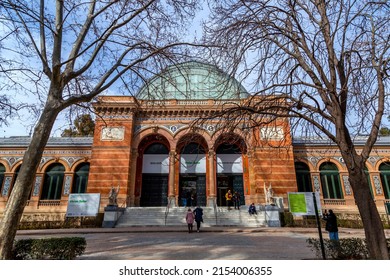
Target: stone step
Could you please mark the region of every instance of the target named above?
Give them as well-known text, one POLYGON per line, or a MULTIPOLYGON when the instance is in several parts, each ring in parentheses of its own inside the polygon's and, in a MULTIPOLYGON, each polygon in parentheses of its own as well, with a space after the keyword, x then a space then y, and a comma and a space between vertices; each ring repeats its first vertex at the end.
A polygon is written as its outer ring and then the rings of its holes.
MULTIPOLYGON (((165 207, 130 207, 125 209, 124 213, 120 217, 116 223, 116 227, 147 226, 165 226, 186 225, 185 216, 188 208, 184 207, 173 207, 168 209, 165 207)), ((203 227, 216 226, 228 226, 257 227, 270 225, 268 224, 266 212, 259 209, 257 215, 249 215, 246 207, 242 207, 238 210, 233 209, 229 210, 225 207, 203 207, 203 218, 204 222, 202 224, 203 227)))

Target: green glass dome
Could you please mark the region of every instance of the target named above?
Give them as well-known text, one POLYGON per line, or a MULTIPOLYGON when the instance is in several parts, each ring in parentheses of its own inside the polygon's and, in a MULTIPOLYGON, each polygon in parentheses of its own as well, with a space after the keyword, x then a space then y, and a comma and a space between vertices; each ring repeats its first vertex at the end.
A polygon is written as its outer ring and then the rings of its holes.
POLYGON ((182 100, 189 99, 194 100, 217 99, 240 99, 248 97, 248 93, 240 83, 236 80, 212 65, 198 62, 187 62, 168 67, 166 70, 152 78, 138 93, 137 98, 143 100, 160 100, 175 99, 182 100))

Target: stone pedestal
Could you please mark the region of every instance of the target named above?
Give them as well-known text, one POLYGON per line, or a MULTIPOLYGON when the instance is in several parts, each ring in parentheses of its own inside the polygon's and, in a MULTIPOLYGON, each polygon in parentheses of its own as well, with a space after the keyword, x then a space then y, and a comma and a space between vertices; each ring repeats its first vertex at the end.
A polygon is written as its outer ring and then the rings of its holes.
POLYGON ((169 207, 174 207, 178 206, 176 204, 176 198, 175 196, 171 196, 169 197, 168 198, 168 203, 169 207))
POLYGON ((280 208, 275 205, 266 205, 265 208, 266 221, 268 226, 271 227, 280 227, 281 225, 279 211, 280 213, 280 208))
POLYGON ((119 218, 123 213, 125 209, 117 206, 108 206, 104 208, 104 217, 102 227, 105 228, 111 228, 115 227, 116 223, 119 218))
POLYGON ((216 206, 216 198, 214 197, 208 197, 207 200, 207 207, 212 207, 216 206))

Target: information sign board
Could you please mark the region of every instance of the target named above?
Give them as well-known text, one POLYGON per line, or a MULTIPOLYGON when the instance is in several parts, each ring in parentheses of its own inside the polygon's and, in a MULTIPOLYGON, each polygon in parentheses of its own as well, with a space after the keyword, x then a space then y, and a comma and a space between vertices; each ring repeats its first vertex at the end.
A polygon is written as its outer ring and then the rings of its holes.
MULTIPOLYGON (((311 192, 289 192, 288 195, 289 211, 294 215, 316 215, 315 211, 313 193, 311 192)), ((315 194, 318 213, 320 216, 321 214, 321 208, 319 194, 317 191, 315 194)))
POLYGON ((66 215, 66 217, 78 217, 93 216, 97 216, 99 210, 100 202, 100 193, 82 193, 84 194, 77 193, 73 193, 69 195, 68 204, 66 215))

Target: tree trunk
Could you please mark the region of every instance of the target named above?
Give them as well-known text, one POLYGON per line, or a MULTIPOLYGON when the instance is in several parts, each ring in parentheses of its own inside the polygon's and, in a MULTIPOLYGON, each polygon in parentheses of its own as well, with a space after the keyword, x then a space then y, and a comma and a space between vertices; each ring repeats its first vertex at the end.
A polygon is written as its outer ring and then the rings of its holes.
POLYGON ((351 153, 349 155, 343 154, 343 157, 346 162, 350 162, 353 164, 347 164, 349 179, 354 196, 364 227, 367 245, 371 259, 389 259, 389 253, 387 247, 387 243, 383 225, 377 208, 372 198, 369 185, 367 180, 367 176, 364 171, 365 163, 359 155, 352 156, 351 153))
POLYGON ((51 130, 59 112, 59 105, 49 101, 46 104, 38 123, 35 129, 29 146, 24 155, 22 165, 6 206, 0 225, 0 259, 12 259, 12 249, 15 236, 25 207, 30 195, 34 181, 36 172, 40 162, 45 147, 49 138, 51 130))

